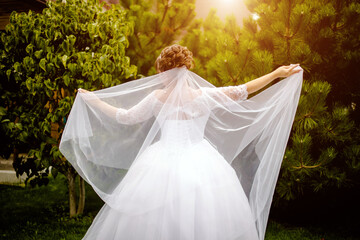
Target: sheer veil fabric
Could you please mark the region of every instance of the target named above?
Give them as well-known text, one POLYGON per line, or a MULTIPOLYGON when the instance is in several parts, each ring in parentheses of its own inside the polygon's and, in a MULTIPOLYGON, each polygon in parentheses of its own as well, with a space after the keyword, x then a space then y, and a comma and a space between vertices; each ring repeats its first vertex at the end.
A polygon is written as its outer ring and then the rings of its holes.
MULTIPOLYGON (((298 103, 302 86, 303 70, 282 80, 249 99, 245 85, 223 87, 217 88, 185 67, 172 69, 158 74, 112 87, 87 93, 78 93, 76 97, 65 127, 60 144, 60 150, 85 181, 89 183, 109 208, 121 213, 140 215, 168 204, 169 193, 175 199, 180 199, 183 195, 188 196, 197 189, 211 184, 216 185, 219 180, 209 181, 204 177, 213 156, 219 154, 229 168, 234 173, 251 211, 248 221, 256 225, 257 239, 264 239, 269 212, 276 183, 298 103), (172 174, 177 174, 177 186, 163 187, 171 181, 172 174), (201 146, 207 145, 205 154, 199 154, 201 146), (161 154, 162 149, 167 152, 166 157, 161 154), (165 172, 157 172, 161 167, 165 172), (141 179, 148 179, 145 184, 141 179), (150 164, 157 164, 156 168, 150 164)), ((237 208, 236 203, 232 202, 230 208, 237 208)), ((225 175, 221 177, 227 179, 225 175)))

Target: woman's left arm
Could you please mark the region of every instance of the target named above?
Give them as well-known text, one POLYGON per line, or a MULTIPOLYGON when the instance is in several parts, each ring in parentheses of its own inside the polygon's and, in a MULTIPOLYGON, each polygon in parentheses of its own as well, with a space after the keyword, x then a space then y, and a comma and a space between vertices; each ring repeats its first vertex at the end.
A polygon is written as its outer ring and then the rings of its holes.
POLYGON ((86 100, 88 104, 104 113, 107 116, 112 119, 115 119, 118 123, 127 125, 131 125, 145 121, 153 116, 153 110, 152 112, 153 105, 156 102, 153 97, 151 93, 141 100, 140 102, 129 109, 118 108, 111 105, 105 102, 100 99, 93 93, 83 89, 79 89, 79 92, 82 93, 82 97, 86 100))
POLYGON ((301 69, 294 69, 300 64, 293 64, 295 65, 282 66, 271 72, 265 75, 253 80, 246 83, 245 84, 247 88, 248 94, 250 94, 257 91, 261 89, 276 79, 282 77, 288 77, 295 73, 297 73, 301 71, 301 69))
POLYGON ((100 99, 93 93, 84 89, 79 88, 78 91, 78 92, 82 94, 82 98, 90 105, 95 108, 102 111, 105 115, 112 119, 116 119, 116 114, 118 110, 119 109, 105 102, 100 99))

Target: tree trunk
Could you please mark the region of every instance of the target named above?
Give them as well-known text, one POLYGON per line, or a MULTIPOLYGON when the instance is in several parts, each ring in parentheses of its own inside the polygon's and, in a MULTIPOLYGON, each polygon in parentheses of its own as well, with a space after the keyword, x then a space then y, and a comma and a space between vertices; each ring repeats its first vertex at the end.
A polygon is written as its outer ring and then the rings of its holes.
POLYGON ((85 203, 85 183, 83 178, 79 175, 79 200, 78 205, 77 214, 83 214, 85 203))
POLYGON ((13 153, 13 162, 15 162, 18 156, 19 152, 19 151, 15 146, 13 153))
POLYGON ((70 167, 67 172, 68 187, 69 195, 69 203, 70 213, 70 217, 74 217, 76 214, 76 193, 75 184, 76 174, 75 170, 71 167, 70 167))

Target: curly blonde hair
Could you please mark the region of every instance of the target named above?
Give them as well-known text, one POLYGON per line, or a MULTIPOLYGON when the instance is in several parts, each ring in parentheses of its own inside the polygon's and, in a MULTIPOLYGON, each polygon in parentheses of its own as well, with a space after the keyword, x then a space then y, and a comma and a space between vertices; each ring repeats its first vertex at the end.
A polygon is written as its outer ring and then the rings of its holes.
POLYGON ((175 44, 164 48, 157 59, 156 58, 155 65, 156 69, 158 72, 162 72, 174 68, 185 66, 188 68, 186 69, 191 69, 194 65, 193 55, 192 52, 185 47, 181 46, 177 44, 175 44))

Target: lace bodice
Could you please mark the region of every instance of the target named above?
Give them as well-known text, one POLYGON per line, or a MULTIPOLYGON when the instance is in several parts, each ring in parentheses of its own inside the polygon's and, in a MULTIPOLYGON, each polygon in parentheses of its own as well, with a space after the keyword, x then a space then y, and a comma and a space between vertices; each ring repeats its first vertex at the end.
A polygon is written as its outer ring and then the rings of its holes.
POLYGON ((180 121, 174 120, 166 120, 161 128, 161 136, 160 140, 170 146, 179 147, 184 147, 193 145, 203 140, 204 136, 204 132, 208 116, 204 115, 204 116, 191 120, 184 120, 180 121))

